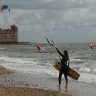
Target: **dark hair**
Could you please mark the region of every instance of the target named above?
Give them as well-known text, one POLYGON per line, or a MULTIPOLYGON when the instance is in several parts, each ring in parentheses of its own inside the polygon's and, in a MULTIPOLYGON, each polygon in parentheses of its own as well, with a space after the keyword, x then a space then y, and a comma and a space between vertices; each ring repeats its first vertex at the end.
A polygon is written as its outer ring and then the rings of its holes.
POLYGON ((68 52, 67 50, 64 50, 64 54, 68 60, 68 57, 69 59, 68 52))

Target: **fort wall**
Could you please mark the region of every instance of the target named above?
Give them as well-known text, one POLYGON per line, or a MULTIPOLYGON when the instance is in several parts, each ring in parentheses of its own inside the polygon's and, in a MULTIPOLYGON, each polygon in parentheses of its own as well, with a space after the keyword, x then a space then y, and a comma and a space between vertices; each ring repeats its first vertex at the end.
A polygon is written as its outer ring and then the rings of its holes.
POLYGON ((13 24, 11 27, 10 25, 11 29, 1 29, 0 27, 0 43, 14 43, 12 44, 17 43, 18 43, 18 27, 17 26, 13 24))

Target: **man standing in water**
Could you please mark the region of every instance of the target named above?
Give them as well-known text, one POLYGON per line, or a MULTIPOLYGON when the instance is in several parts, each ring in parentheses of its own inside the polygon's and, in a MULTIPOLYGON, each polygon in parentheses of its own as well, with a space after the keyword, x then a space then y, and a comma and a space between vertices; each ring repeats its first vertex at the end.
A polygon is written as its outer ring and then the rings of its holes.
POLYGON ((65 82, 66 82, 65 88, 67 92, 67 88, 68 88, 68 77, 67 76, 68 76, 68 72, 69 72, 69 62, 71 61, 69 60, 68 51, 67 50, 64 50, 64 54, 61 53, 56 46, 54 46, 56 48, 57 51, 60 54, 60 56, 62 56, 61 63, 62 64, 59 73, 58 81, 59 81, 59 89, 60 89, 60 85, 61 85, 61 78, 63 73, 65 78, 65 82), (68 61, 69 61, 69 62, 68 61))

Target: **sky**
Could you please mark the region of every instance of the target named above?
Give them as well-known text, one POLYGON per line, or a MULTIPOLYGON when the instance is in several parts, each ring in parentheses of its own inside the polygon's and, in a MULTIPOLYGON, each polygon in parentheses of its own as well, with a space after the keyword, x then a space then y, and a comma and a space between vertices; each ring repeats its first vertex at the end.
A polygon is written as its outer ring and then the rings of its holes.
POLYGON ((10 26, 14 24, 18 27, 18 41, 23 42, 30 42, 47 43, 47 42, 45 38, 46 36, 51 42, 52 40, 57 43, 62 43, 87 42, 96 42, 96 0, 0 0, 0 4, 1 8, 3 5, 8 5, 10 9, 10 12, 6 9, 1 12, 0 13, 0 28, 3 29, 10 29, 10 26))

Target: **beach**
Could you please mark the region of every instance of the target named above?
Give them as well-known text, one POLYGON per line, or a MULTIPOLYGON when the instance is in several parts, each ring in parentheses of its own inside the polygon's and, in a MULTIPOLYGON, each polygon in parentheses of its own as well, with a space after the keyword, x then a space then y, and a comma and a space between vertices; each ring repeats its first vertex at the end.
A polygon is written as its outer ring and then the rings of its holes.
POLYGON ((69 96, 71 95, 67 95, 63 93, 61 93, 54 91, 47 90, 32 88, 26 88, 12 87, 0 87, 0 96, 69 96))
POLYGON ((20 95, 21 96, 63 96, 96 96, 96 61, 95 57, 96 57, 95 53, 96 53, 95 49, 91 50, 92 49, 86 49, 86 47, 83 47, 83 51, 81 45, 84 46, 84 44, 76 44, 70 46, 72 47, 69 47, 69 45, 58 44, 60 51, 64 52, 63 51, 65 45, 66 49, 70 48, 69 49, 70 56, 71 64, 70 62, 70 67, 80 74, 80 76, 78 80, 74 80, 70 78, 69 79, 68 90, 66 93, 65 88, 65 83, 64 76, 62 76, 61 88, 59 91, 58 84, 58 77, 59 73, 53 66, 56 61, 58 61, 58 54, 52 48, 47 45, 43 45, 41 46, 46 46, 49 50, 53 50, 52 53, 45 54, 43 53, 38 53, 38 52, 34 46, 34 45, 10 45, 1 45, 0 48, 0 96, 16 96, 16 94, 20 95), (93 54, 94 52, 94 56, 93 54))
POLYGON ((12 72, 13 71, 7 69, 3 67, 0 67, 0 96, 71 96, 71 95, 67 93, 63 93, 55 90, 50 87, 51 83, 51 82, 48 81, 50 80, 46 81, 46 79, 50 78, 51 80, 50 76, 46 78, 46 76, 42 77, 42 74, 41 77, 39 73, 39 75, 33 74, 29 74, 29 76, 27 72, 27 74, 23 73, 20 73, 16 72, 18 73, 12 72), (45 83, 49 84, 49 88, 47 87, 45 83), (27 78, 31 76, 32 77, 30 81, 30 77, 29 79, 27 78), (42 81, 43 79, 43 83, 42 81))
POLYGON ((3 67, 0 67, 0 68, 3 72, 0 71, 0 96, 95 96, 96 92, 96 85, 89 84, 85 83, 81 83, 77 81, 71 80, 69 81, 69 85, 68 92, 65 92, 64 86, 65 84, 63 77, 62 79, 62 83, 60 91, 58 88, 58 81, 56 77, 53 77, 49 75, 43 74, 36 74, 20 72, 11 72, 11 70, 9 70, 3 67))

